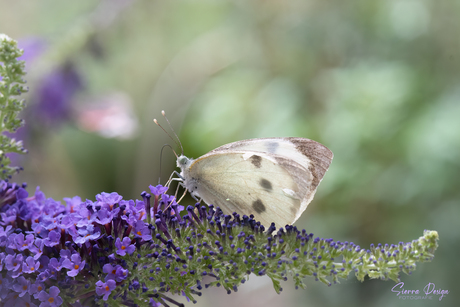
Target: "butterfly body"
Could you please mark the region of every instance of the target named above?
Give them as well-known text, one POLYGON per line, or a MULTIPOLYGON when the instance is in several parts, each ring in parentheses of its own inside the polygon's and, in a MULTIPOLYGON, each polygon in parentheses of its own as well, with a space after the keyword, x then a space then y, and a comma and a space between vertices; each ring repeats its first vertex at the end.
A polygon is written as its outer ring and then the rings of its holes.
POLYGON ((267 227, 273 222, 279 227, 294 223, 300 216, 312 199, 320 182, 332 161, 333 155, 329 149, 317 142, 303 138, 261 138, 240 141, 221 146, 196 159, 190 159, 182 155, 177 160, 177 165, 181 170, 181 176, 184 186, 195 196, 201 198, 205 203, 219 206, 227 215, 235 212, 244 215, 254 214, 255 218, 267 227))

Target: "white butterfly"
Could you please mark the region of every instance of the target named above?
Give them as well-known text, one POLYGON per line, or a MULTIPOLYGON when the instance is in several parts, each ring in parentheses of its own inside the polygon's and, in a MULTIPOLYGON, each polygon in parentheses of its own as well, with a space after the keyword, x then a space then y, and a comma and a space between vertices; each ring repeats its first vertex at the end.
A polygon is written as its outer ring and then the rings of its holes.
POLYGON ((193 196, 200 198, 207 204, 212 204, 221 208, 226 215, 235 212, 241 215, 247 215, 254 214, 256 220, 261 222, 265 227, 269 227, 273 221, 277 227, 283 227, 287 224, 291 225, 299 218, 313 198, 317 188, 332 161, 333 155, 329 149, 320 143, 304 138, 284 137, 286 138, 264 138, 245 140, 224 145, 196 159, 191 159, 182 155, 177 158, 177 166, 182 170, 178 179, 193 196))

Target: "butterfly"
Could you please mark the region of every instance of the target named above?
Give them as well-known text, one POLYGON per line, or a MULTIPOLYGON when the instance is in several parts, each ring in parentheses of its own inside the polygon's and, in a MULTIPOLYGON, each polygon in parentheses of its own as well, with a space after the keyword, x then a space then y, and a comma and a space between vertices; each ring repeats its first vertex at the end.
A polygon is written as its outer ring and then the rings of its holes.
POLYGON ((188 158, 182 154, 177 159, 177 165, 181 171, 177 179, 196 199, 201 198, 205 203, 220 207, 225 214, 231 214, 235 212, 241 215, 248 215, 253 214, 255 219, 268 228, 273 221, 277 228, 292 224, 299 218, 313 198, 317 188, 329 167, 334 154, 325 146, 311 139, 292 137, 281 137, 279 138, 260 138, 239 141, 221 146, 196 159, 188 158))

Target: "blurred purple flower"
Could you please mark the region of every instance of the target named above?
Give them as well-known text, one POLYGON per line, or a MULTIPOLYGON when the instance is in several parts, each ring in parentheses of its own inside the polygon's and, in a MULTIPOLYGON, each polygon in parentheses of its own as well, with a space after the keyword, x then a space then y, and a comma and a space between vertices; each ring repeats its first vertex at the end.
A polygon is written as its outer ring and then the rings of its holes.
POLYGON ((21 276, 15 280, 15 283, 12 288, 16 292, 18 292, 19 297, 23 297, 30 289, 30 281, 26 279, 22 276, 21 276))
POLYGON ((52 247, 59 244, 60 242, 61 235, 60 231, 59 231, 54 230, 49 232, 48 237, 44 239, 44 244, 47 246, 52 247))
POLYGON ((44 271, 40 273, 37 277, 37 281, 43 283, 47 282, 52 276, 52 275, 49 270, 44 270, 44 271))
POLYGON ((135 247, 132 243, 131 245, 131 240, 129 237, 125 237, 122 242, 118 237, 115 243, 115 246, 117 249, 116 253, 121 256, 125 256, 127 254, 125 253, 131 254, 135 251, 135 247))
POLYGON ((35 262, 34 258, 30 256, 23 262, 22 269, 23 273, 34 273, 38 270, 40 266, 40 262, 38 261, 35 262))
POLYGON ((0 222, 4 225, 6 225, 10 224, 16 220, 18 211, 16 208, 12 208, 3 213, 0 214, 2 222, 0 222))
POLYGON ((106 208, 102 208, 102 209, 98 211, 97 216, 96 223, 98 223, 104 225, 109 223, 112 221, 113 217, 117 215, 120 209, 119 208, 115 208, 115 210, 111 211, 107 210, 106 208))
POLYGON ((119 206, 124 205, 125 207, 125 211, 124 209, 123 214, 121 217, 123 220, 127 221, 129 225, 133 226, 140 220, 144 220, 146 217, 145 206, 143 201, 138 200, 137 199, 135 203, 132 199, 128 201, 121 201, 119 206))
POLYGON ((44 78, 42 83, 38 90, 37 98, 31 109, 36 119, 40 124, 53 127, 71 118, 72 108, 72 101, 76 93, 83 88, 83 81, 74 64, 69 61, 54 71, 44 78))
POLYGON ((81 198, 82 197, 76 196, 72 197, 74 198, 64 198, 65 203, 66 201, 67 208, 67 212, 73 213, 75 212, 75 208, 79 208, 81 203, 82 203, 81 198))
POLYGON ((111 291, 115 289, 116 287, 116 282, 113 280, 110 279, 105 283, 99 280, 100 281, 96 282, 96 293, 99 295, 103 295, 103 300, 107 301, 109 294, 110 296, 111 291))
POLYGON ((86 202, 81 204, 80 208, 77 209, 77 216, 79 217, 76 227, 81 227, 92 224, 96 219, 97 217, 97 212, 93 212, 93 211, 87 208, 93 208, 93 204, 91 201, 87 200, 86 202))
POLYGON ((70 270, 67 273, 68 276, 73 277, 75 276, 83 269, 85 265, 85 261, 81 261, 81 258, 79 254, 74 254, 71 256, 71 260, 67 259, 65 259, 62 265, 64 267, 70 270))
POLYGON ((30 299, 30 295, 27 293, 23 296, 22 297, 13 292, 10 292, 8 296, 8 297, 5 298, 4 303, 2 300, 3 305, 1 306, 22 306, 33 307, 37 307, 37 305, 31 302, 30 299))
POLYGON ((6 256, 4 252, 3 252, 1 253, 0 254, 0 272, 3 270, 4 260, 6 256))
POLYGON ((150 185, 149 187, 151 191, 152 194, 158 196, 164 194, 168 189, 168 187, 164 187, 161 185, 154 186, 150 185))
POLYGON ((154 298, 150 298, 149 305, 151 307, 160 307, 163 305, 159 303, 154 300, 152 299, 154 298))
POLYGON ((69 250, 62 249, 60 252, 60 257, 63 259, 67 258, 70 259, 72 255, 71 251, 69 250))
POLYGON ((89 224, 77 230, 77 234, 74 238, 74 242, 78 244, 83 244, 89 241, 90 240, 95 240, 99 238, 101 234, 99 227, 95 228, 93 224, 89 224))
POLYGON ((18 250, 21 251, 28 249, 32 246, 35 239, 35 236, 32 234, 28 234, 24 239, 24 234, 20 233, 22 234, 18 234, 15 238, 15 242, 18 250))
POLYGON ((99 205, 108 209, 112 210, 112 209, 114 205, 122 200, 122 196, 115 192, 109 193, 103 192, 99 194, 96 195, 97 205, 99 205))
POLYGON ((13 255, 10 254, 5 257, 5 265, 8 271, 17 271, 21 268, 23 261, 23 256, 24 255, 20 254, 13 255))
POLYGON ((18 40, 18 47, 22 49, 23 49, 24 52, 22 56, 17 59, 21 60, 26 61, 26 67, 30 66, 34 61, 35 59, 41 55, 45 51, 47 47, 47 43, 42 39, 37 37, 28 37, 30 38, 25 38, 18 40))
POLYGON ((114 266, 110 264, 105 264, 103 267, 103 273, 107 273, 106 280, 112 279, 118 282, 120 282, 127 278, 129 272, 127 269, 123 269, 121 265, 118 265, 114 266))
POLYGON ((142 221, 137 221, 137 222, 134 227, 134 234, 137 236, 141 237, 144 241, 148 241, 152 239, 151 232, 151 231, 148 227, 148 223, 146 223, 142 221))
POLYGON ((44 241, 43 239, 37 238, 34 243, 35 244, 30 247, 30 251, 35 254, 34 257, 35 261, 36 260, 42 256, 44 247, 45 246, 44 241))
POLYGON ((51 286, 49 290, 49 294, 44 291, 41 291, 38 296, 38 299, 42 302, 39 307, 49 307, 60 306, 63 302, 62 298, 59 295, 60 291, 58 287, 54 286, 51 286))
POLYGON ((37 299, 40 292, 45 288, 43 283, 39 281, 34 282, 36 283, 30 285, 30 289, 29 294, 32 295, 37 299))
POLYGON ((55 271, 56 272, 61 270, 62 268, 62 263, 68 258, 61 258, 61 264, 57 258, 51 258, 48 264, 48 269, 49 269, 51 274, 56 274, 52 271, 55 271))
POLYGON ((2 274, 0 274, 0 285, 1 283, 0 292, 0 299, 5 299, 5 297, 10 293, 10 289, 12 282, 13 284, 12 279, 6 276, 4 278, 2 274))

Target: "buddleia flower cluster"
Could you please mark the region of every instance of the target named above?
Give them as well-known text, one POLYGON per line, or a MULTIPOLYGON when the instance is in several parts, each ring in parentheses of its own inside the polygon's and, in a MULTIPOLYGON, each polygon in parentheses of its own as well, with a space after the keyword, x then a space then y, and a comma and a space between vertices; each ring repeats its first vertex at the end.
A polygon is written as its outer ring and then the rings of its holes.
POLYGON ((150 193, 142 192, 142 200, 124 200, 118 193, 101 193, 93 200, 82 201, 79 196, 64 199, 64 204, 46 197, 38 187, 31 197, 23 185, 0 182, 0 271, 0 297, 2 305, 19 306, 183 306, 170 295, 181 295, 194 302, 203 287, 223 287, 230 293, 237 290, 251 275, 271 277, 276 292, 282 291, 281 282, 291 277, 297 287, 305 288, 304 278, 308 276, 327 285, 335 283, 353 273, 361 282, 366 277, 398 281, 401 271, 408 274, 415 269, 417 262, 430 261, 437 246, 438 234, 434 231, 425 231, 422 237, 411 242, 392 245, 379 245, 364 249, 354 243, 318 238, 293 226, 276 229, 274 224, 266 228, 250 216, 226 215, 218 208, 196 205, 185 209, 176 202, 174 197, 165 193, 167 188, 160 186, 150 186, 150 193))
MULTIPOLYGON (((411 274, 418 262, 432 261, 439 237, 436 231, 425 230, 422 237, 411 242, 370 246, 367 250, 351 242, 343 242, 320 238, 289 225, 276 230, 275 224, 263 225, 251 215, 224 214, 219 207, 196 205, 185 208, 177 203, 175 197, 167 194, 167 186, 150 186, 150 193, 143 192, 139 200, 126 200, 115 192, 97 194, 94 200, 83 200, 77 196, 59 201, 46 197, 38 186, 30 196, 26 185, 0 181, 0 306, 74 306, 183 306, 174 296, 181 296, 194 303, 204 287, 223 287, 229 294, 237 290, 251 276, 268 276, 273 281, 274 291, 282 292, 282 281, 292 278, 296 288, 305 288, 305 277, 330 285, 353 273, 360 282, 366 277, 398 281, 401 273, 411 274)), ((14 131, 22 122, 15 117, 24 105, 16 96, 24 91, 22 76, 24 64, 16 59, 22 54, 12 39, 0 35, 0 115, 2 131, 14 131)), ((9 178, 16 169, 9 167, 5 152, 23 152, 22 144, 1 134, 0 145, 1 170, 3 178, 9 178)))
POLYGON ((24 100, 19 98, 20 95, 28 90, 24 85, 26 81, 22 79, 25 74, 25 62, 17 60, 24 52, 17 47, 17 42, 5 35, 0 33, 0 178, 5 179, 10 179, 12 175, 23 169, 17 166, 10 166, 11 162, 7 154, 12 153, 17 153, 22 154, 27 152, 23 147, 22 141, 13 139, 5 135, 4 132, 14 133, 24 124, 22 119, 17 118, 20 111, 24 108, 25 104, 24 100))

